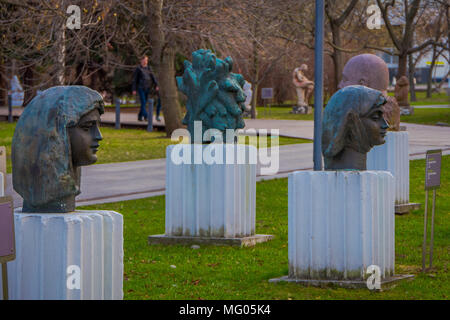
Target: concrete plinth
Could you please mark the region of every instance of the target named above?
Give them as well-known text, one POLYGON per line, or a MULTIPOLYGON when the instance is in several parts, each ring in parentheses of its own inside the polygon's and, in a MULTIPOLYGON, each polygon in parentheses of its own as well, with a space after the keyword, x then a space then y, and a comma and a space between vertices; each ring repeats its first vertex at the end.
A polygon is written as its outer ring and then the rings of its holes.
POLYGON ((170 245, 192 245, 196 244, 201 245, 233 246, 246 247, 253 246, 259 243, 265 242, 274 239, 272 235, 255 234, 257 235, 239 238, 230 238, 220 237, 216 238, 212 237, 189 237, 177 236, 155 235, 149 236, 148 241, 151 245, 157 244, 170 245))
POLYGON ((28 299, 39 300, 123 299, 123 216, 115 211, 88 211, 80 210, 73 213, 59 214, 47 214, 21 213, 21 209, 15 209, 16 260, 8 262, 9 298, 17 300, 28 299))
POLYGON ((298 106, 293 106, 292 111, 289 113, 296 114, 311 114, 312 112, 312 107, 311 107, 308 105, 302 105, 300 106, 296 105, 298 106))
POLYGON ((0 172, 0 196, 4 196, 5 188, 5 182, 4 182, 5 180, 2 172, 0 172))
POLYGON ((388 132, 386 136, 386 143, 382 145, 376 146, 367 154, 367 170, 373 170, 388 171, 395 177, 395 202, 396 208, 395 212, 398 214, 403 214, 416 209, 420 208, 420 204, 416 203, 410 203, 409 200, 409 139, 408 132, 405 131, 401 132, 388 132))
MULTIPOLYGON (((255 236, 256 163, 257 149, 252 146, 227 144, 219 145, 193 145, 172 145, 167 148, 166 165, 166 208, 165 235, 149 237, 149 243, 162 243, 167 244, 188 242, 188 238, 192 238, 193 244, 197 241, 226 244, 241 243, 253 244, 257 241, 244 241, 241 239, 255 236), (212 162, 205 155, 214 153, 217 161, 212 162), (180 156, 186 161, 180 163, 180 156), (213 152, 211 148, 216 148, 213 152)), ((257 236, 259 240, 270 238, 257 236)))
POLYGON ((394 177, 387 171, 300 171, 289 174, 288 209, 289 223, 289 279, 304 280, 340 280, 362 281, 366 279, 366 269, 371 265, 379 266, 381 280, 390 279, 394 274, 395 251, 394 177))
MULTIPOLYGON (((356 289, 367 288, 367 280, 325 280, 303 279, 292 279, 287 276, 284 276, 279 278, 270 279, 269 282, 273 283, 284 282, 288 282, 300 284, 306 286, 311 286, 324 288, 329 287, 340 287, 352 289, 356 289)), ((398 275, 387 278, 380 280, 380 289, 386 289, 393 285, 400 280, 413 279, 415 275, 398 275)))

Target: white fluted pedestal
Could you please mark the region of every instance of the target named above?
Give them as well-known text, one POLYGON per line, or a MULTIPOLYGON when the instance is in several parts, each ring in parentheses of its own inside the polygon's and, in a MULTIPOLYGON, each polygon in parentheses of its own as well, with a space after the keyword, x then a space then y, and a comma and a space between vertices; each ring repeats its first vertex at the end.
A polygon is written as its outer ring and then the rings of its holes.
POLYGON ((409 203, 409 143, 408 132, 404 131, 398 132, 388 132, 386 136, 386 143, 382 145, 376 146, 367 154, 367 170, 373 170, 388 171, 395 177, 395 212, 399 214, 403 214, 421 207, 419 203, 409 203))
POLYGON ((270 235, 255 235, 256 164, 256 148, 252 146, 238 145, 190 145, 172 145, 167 147, 166 164, 166 208, 165 235, 149 235, 149 244, 188 244, 199 243, 221 245, 230 245, 249 246, 271 239, 270 235), (216 156, 214 163, 207 155, 212 154, 216 156), (184 158, 184 162, 180 163, 180 153, 184 158))
POLYGON ((4 177, 2 172, 0 172, 0 196, 4 196, 5 188, 4 177))
POLYGON ((288 211, 289 276, 270 281, 291 281, 313 285, 334 284, 351 287, 366 287, 366 269, 374 264, 380 268, 381 276, 380 280, 386 282, 394 279, 395 252, 394 179, 390 172, 378 171, 299 171, 289 174, 288 211))
POLYGON ((9 299, 77 300, 82 299, 123 299, 123 216, 115 211, 92 211, 78 210, 74 213, 58 214, 47 214, 21 213, 21 209, 15 210, 16 259, 8 263, 9 299))

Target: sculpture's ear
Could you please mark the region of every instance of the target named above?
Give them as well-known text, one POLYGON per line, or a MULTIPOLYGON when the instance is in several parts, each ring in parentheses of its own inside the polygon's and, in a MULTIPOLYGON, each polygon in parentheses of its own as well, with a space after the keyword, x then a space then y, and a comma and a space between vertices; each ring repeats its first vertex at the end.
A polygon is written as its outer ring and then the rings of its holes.
MULTIPOLYGON (((345 135, 346 142, 345 143, 346 146, 351 146, 355 147, 359 146, 361 141, 362 141, 363 135, 362 129, 363 130, 361 121, 358 115, 352 110, 347 114, 346 121, 347 125, 346 125, 348 129, 345 135)), ((359 148, 357 148, 356 151, 359 151, 359 148)))

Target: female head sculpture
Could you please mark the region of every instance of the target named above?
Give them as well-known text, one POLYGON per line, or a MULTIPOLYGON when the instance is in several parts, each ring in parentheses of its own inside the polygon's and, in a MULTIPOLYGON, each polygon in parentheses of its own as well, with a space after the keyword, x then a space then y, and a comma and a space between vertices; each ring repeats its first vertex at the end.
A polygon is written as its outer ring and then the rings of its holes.
POLYGON ((98 128, 100 115, 104 113, 104 105, 102 97, 99 93, 84 86, 58 86, 47 89, 37 96, 27 105, 18 122, 14 134, 12 144, 12 161, 13 187, 23 198, 23 212, 69 212, 75 210, 75 196, 80 193, 80 166, 92 164, 97 160, 96 154, 99 141, 103 139, 98 128))
POLYGON ((387 102, 382 92, 364 86, 356 85, 348 86, 336 92, 329 101, 324 111, 322 134, 322 149, 326 170, 339 170, 343 169, 356 170, 366 170, 366 155, 373 146, 385 143, 384 137, 389 126, 383 116, 383 105, 387 102))

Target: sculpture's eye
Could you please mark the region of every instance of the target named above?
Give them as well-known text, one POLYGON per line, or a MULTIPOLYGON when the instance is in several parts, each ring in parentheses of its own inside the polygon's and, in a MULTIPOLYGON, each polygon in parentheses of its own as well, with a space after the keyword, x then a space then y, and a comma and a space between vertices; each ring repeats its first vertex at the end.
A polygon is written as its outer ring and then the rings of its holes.
POLYGON ((83 123, 80 127, 85 131, 89 131, 95 124, 95 121, 90 121, 92 122, 87 122, 83 123))
POLYGON ((381 112, 377 111, 379 112, 376 112, 371 115, 371 119, 374 121, 376 121, 380 120, 382 116, 381 112))

